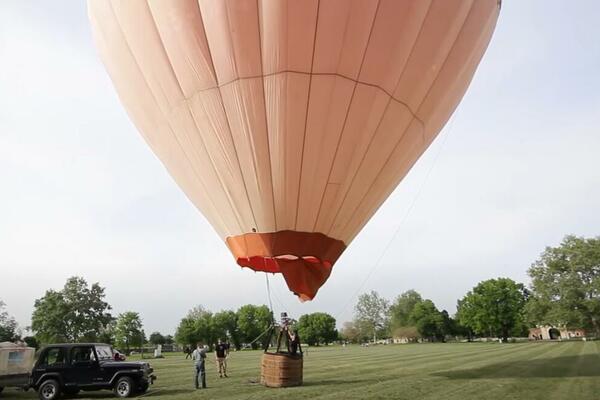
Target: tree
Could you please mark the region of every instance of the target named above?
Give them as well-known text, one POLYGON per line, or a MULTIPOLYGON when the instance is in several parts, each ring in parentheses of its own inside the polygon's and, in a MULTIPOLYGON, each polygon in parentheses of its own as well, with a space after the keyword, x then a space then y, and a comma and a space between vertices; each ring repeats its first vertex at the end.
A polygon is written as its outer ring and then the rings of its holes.
POLYGON ((152 332, 149 337, 149 342, 154 345, 162 345, 166 343, 166 340, 164 336, 159 332, 155 331, 156 332, 152 332))
POLYGON ((113 345, 115 344, 115 336, 116 322, 114 319, 99 331, 97 338, 98 342, 113 345))
POLYGON ((212 348, 213 345, 216 338, 213 313, 200 305, 195 307, 188 312, 187 316, 182 319, 177 329, 175 337, 178 342, 185 345, 190 345, 194 348, 196 343, 200 342, 208 345, 212 348))
POLYGON ((141 347, 145 339, 141 318, 137 312, 128 311, 119 315, 116 322, 115 329, 115 341, 118 347, 126 350, 126 354, 129 354, 131 347, 141 347))
POLYGON ((423 299, 419 293, 413 290, 409 290, 399 295, 390 308, 390 326, 395 337, 403 337, 412 340, 422 337, 428 338, 430 340, 444 340, 446 335, 456 334, 457 323, 451 318, 446 310, 440 312, 432 301, 428 299, 423 299))
POLYGON ((469 332, 468 329, 459 324, 457 320, 451 317, 446 310, 442 310, 441 314, 443 321, 442 328, 442 332, 444 336, 452 335, 453 336, 469 336, 469 332))
POLYGON ((201 307, 197 307, 194 311, 194 325, 198 336, 201 342, 208 345, 211 351, 216 340, 216 335, 214 327, 213 314, 212 312, 201 307))
POLYGON ((266 305, 258 306, 249 304, 241 307, 237 312, 239 332, 241 341, 247 344, 251 344, 252 348, 254 349, 258 348, 259 342, 263 345, 270 339, 264 335, 261 339, 257 340, 260 335, 267 331, 274 321, 273 315, 266 305))
POLYGON ((72 323, 64 323, 63 317, 66 316, 69 307, 60 291, 48 290, 43 298, 35 300, 34 309, 32 316, 32 324, 31 329, 42 343, 75 341, 75 337, 76 333, 71 329, 72 323))
POLYGON ((410 324, 415 327, 421 336, 427 338, 431 341, 444 338, 444 319, 442 313, 439 311, 431 300, 427 299, 420 302, 415 305, 410 315, 410 324))
POLYGON ((197 333, 194 319, 189 317, 184 317, 180 322, 176 331, 175 339, 179 344, 194 346, 198 342, 202 341, 201 340, 197 333))
POLYGON ((214 315, 213 320, 215 332, 217 339, 227 339, 232 342, 236 349, 240 349, 241 345, 240 334, 238 326, 238 318, 236 313, 230 310, 218 312, 214 315))
POLYGON ((529 294, 523 285, 507 278, 498 278, 481 282, 461 300, 458 301, 457 316, 460 323, 479 334, 501 337, 505 342, 512 333, 520 333, 523 327, 524 310, 529 294))
POLYGON ((364 340, 366 338, 361 337, 361 332, 352 321, 344 322, 343 326, 340 332, 340 336, 342 339, 351 343, 358 343, 364 340))
POLYGON ((165 338, 165 344, 168 344, 169 345, 174 343, 174 339, 172 335, 166 335, 165 338))
POLYGON ((316 312, 316 313, 302 315, 299 320, 297 325, 297 329, 301 339, 310 345, 326 344, 336 340, 338 336, 336 328, 336 319, 327 313, 316 312))
POLYGON ((30 347, 37 349, 41 346, 40 345, 36 338, 32 336, 27 336, 23 338, 23 340, 29 348, 30 347))
POLYGON ((6 341, 11 342, 15 341, 19 338, 18 325, 15 319, 11 316, 8 313, 5 309, 5 303, 0 299, 0 342, 6 341))
POLYGON ((111 322, 113 318, 109 312, 111 308, 104 300, 104 289, 96 282, 89 287, 86 281, 79 277, 70 277, 61 291, 48 290, 43 297, 35 301, 31 328, 43 343, 65 341, 69 342, 88 341, 96 341, 98 333, 111 322))
POLYGON ((407 327, 411 325, 410 318, 412 312, 415 306, 423 301, 423 300, 420 294, 414 290, 408 290, 397 297, 393 304, 390 307, 390 325, 392 329, 400 327, 407 327))
MULTIPOLYGON (((250 343, 273 324, 273 317, 268 307, 264 306, 246 305, 239 309, 237 313, 230 310, 225 310, 214 314, 202 306, 198 306, 190 310, 186 316, 180 322, 175 335, 176 341, 181 344, 194 346, 199 342, 207 344, 212 348, 218 339, 229 339, 238 350, 243 342, 250 343)), ((252 343, 252 347, 256 348, 270 338, 265 335, 261 340, 252 343)))
POLYGON ((372 291, 369 293, 365 293, 359 296, 358 301, 355 307, 355 318, 354 323, 362 332, 372 334, 375 342, 379 333, 384 335, 388 324, 388 314, 389 302, 384 298, 380 297, 376 291, 372 291))
POLYGON ((527 321, 533 324, 574 327, 588 329, 600 335, 600 237, 586 239, 582 237, 566 236, 558 247, 547 247, 538 260, 533 263, 528 272, 532 280, 532 298, 527 307, 527 321))

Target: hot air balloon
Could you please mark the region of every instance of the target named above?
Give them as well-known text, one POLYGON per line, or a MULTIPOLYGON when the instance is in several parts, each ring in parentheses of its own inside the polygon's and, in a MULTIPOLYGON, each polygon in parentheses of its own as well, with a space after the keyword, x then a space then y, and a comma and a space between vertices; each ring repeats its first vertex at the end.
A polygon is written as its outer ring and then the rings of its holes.
POLYGON ((96 45, 121 100, 138 130, 179 186, 227 244, 238 264, 261 272, 282 273, 290 289, 303 300, 312 299, 330 275, 335 262, 435 138, 463 96, 489 42, 499 14, 500 1, 492 0, 89 0, 89 13, 96 45))

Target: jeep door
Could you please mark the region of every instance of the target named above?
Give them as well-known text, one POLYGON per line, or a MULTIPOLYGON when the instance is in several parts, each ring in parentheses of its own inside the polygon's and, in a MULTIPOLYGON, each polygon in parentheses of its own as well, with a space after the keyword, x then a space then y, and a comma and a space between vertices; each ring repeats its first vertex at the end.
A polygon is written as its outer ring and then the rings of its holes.
POLYGON ((66 366, 66 349, 62 347, 47 347, 42 352, 32 371, 32 380, 34 385, 38 385, 38 381, 43 375, 50 374, 57 374, 61 376, 66 366))
POLYGON ((87 346, 84 345, 71 347, 69 357, 70 364, 65 373, 65 384, 68 386, 91 386, 98 382, 98 379, 101 378, 99 364, 93 346, 87 346))
POLYGON ((118 368, 115 368, 114 365, 117 361, 113 361, 114 357, 112 347, 108 345, 96 345, 95 348, 97 357, 100 364, 100 375, 104 383, 109 384, 115 373, 118 368))

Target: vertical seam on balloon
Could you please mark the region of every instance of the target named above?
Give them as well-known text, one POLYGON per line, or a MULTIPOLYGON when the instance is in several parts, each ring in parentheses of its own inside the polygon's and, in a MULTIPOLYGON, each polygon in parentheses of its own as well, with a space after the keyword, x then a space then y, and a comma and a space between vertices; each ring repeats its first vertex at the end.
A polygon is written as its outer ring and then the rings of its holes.
POLYGON ((314 33, 312 54, 308 93, 307 98, 306 110, 304 128, 303 138, 303 142, 301 154, 301 160, 299 178, 297 199, 296 206, 296 213, 294 227, 297 228, 298 222, 298 217, 300 205, 300 198, 302 178, 304 155, 306 136, 308 118, 308 114, 310 102, 310 98, 312 86, 314 62, 317 36, 318 32, 318 27, 320 4, 320 0, 318 0, 317 7, 315 22, 315 29, 314 33))
MULTIPOLYGON (((367 195, 371 190, 380 175, 381 171, 383 171, 388 164, 402 139, 406 135, 406 131, 410 128, 412 121, 409 124, 398 141, 374 180, 370 184, 368 189, 365 194, 358 203, 351 214, 352 216, 361 207, 367 195)), ((456 37, 454 42, 445 58, 439 71, 423 99, 426 98, 437 80, 456 44, 473 10, 475 2, 472 2, 469 12, 464 20, 462 25, 456 37)), ((425 144, 425 127, 423 124, 421 135, 422 143, 425 144)), ((347 228, 351 220, 348 220, 341 230, 343 230, 347 228)), ((417 109, 417 112, 422 104, 423 100, 417 109)), ((416 46, 420 32, 415 43, 416 46)), ((424 23, 423 23, 421 28, 423 27, 424 23)))
MULTIPOLYGON (((144 74, 134 54, 120 23, 120 22, 116 15, 112 2, 109 1, 110 8, 117 26, 118 26, 122 36, 132 58, 136 65, 138 70, 154 100, 158 109, 163 114, 164 120, 175 141, 181 150, 192 170, 197 181, 203 186, 205 186, 198 173, 191 162, 184 149, 174 132, 164 112, 158 103, 145 75, 144 74)), ((230 230, 226 222, 221 217, 219 213, 217 214, 222 223, 223 228, 228 231, 230 230)), ((207 195, 207 198, 211 204, 214 210, 218 209, 214 204, 211 197, 207 195)))
MULTIPOLYGON (((212 166, 216 176, 223 188, 223 191, 227 198, 234 215, 241 229, 243 225, 243 220, 236 210, 235 203, 233 202, 231 194, 225 184, 219 172, 215 162, 209 151, 202 134, 199 134, 200 139, 212 166)), ((174 78, 177 83, 183 98, 185 98, 185 94, 172 65, 167 51, 157 26, 156 20, 147 1, 146 3, 147 9, 154 23, 157 35, 159 38, 160 43, 174 78)), ((192 110, 189 103, 184 100, 185 106, 186 106, 194 124, 194 125, 199 133, 200 131, 192 110)), ((182 133, 187 136, 187 131, 182 133)))
MULTIPOLYGON (((359 79, 364 63, 371 38, 375 25, 380 4, 382 3, 378 0, 371 25, 368 38, 366 43, 361 61, 354 85, 350 100, 346 112, 333 156, 331 164, 319 205, 319 206, 312 230, 314 231, 319 219, 325 196, 333 168, 334 167, 337 155, 342 139, 346 127, 347 121, 358 84, 357 80, 359 79)), ((344 38, 345 36, 347 31, 345 31, 344 38)))
MULTIPOLYGON (((254 227, 256 227, 256 220, 252 206, 243 174, 240 161, 232 131, 230 122, 225 107, 222 93, 213 59, 210 47, 210 43, 206 34, 206 29, 201 7, 198 2, 198 7, 203 24, 204 33, 214 73, 217 91, 219 95, 221 109, 227 123, 227 127, 231 141, 233 145, 234 154, 238 165, 238 168, 248 203, 248 208, 250 209, 254 223, 254 227)), ((249 229, 240 225, 240 231, 244 232, 249 229)))
MULTIPOLYGON (((478 56, 479 60, 475 65, 471 78, 468 85, 465 88, 461 97, 464 96, 470 85, 475 72, 477 71, 477 67, 491 39, 491 35, 493 32, 493 28, 490 32, 488 28, 495 26, 497 22, 497 15, 495 19, 494 16, 495 14, 499 13, 499 9, 493 9, 489 14, 486 21, 475 42, 475 46, 473 46, 469 55, 469 58, 474 56, 478 52, 478 47, 483 39, 484 41, 487 35, 487 44, 481 49, 479 49, 482 53, 478 56)), ((458 102, 455 106, 453 111, 451 112, 450 116, 452 116, 458 107, 460 102, 458 102)), ((466 24, 466 19, 461 30, 457 36, 457 39, 466 24)), ((423 105, 420 103, 419 108, 423 105)))
MULTIPOLYGON (((243 224, 243 219, 236 210, 235 201, 234 203, 233 198, 227 186, 221 176, 214 160, 209 151, 203 136, 202 134, 198 134, 200 140, 205 149, 206 153, 215 173, 215 175, 222 186, 227 199, 238 223, 240 230, 242 230, 243 224)), ((198 132, 201 131, 196 120, 195 113, 189 105, 187 110, 190 114, 192 120, 198 132)))
MULTIPOLYGON (((413 118, 403 133, 401 137, 394 147, 394 148, 386 160, 380 171, 384 170, 391 160, 393 155, 401 141, 405 137, 407 132, 415 118, 413 118)), ((365 200, 367 195, 371 192, 372 188, 375 184, 380 175, 378 175, 374 181, 369 185, 369 189, 361 199, 356 207, 352 213, 352 215, 356 213, 360 208, 365 200)), ((407 170, 406 174, 400 178, 402 180, 414 165, 418 161, 419 157, 416 158, 410 162, 410 166, 407 170)), ((384 196, 384 202, 394 189, 396 188, 394 186, 385 198, 384 196)), ((344 225, 344 230, 349 226, 350 220, 344 225)), ((372 215, 378 210, 382 203, 377 206, 377 207, 371 215, 372 215)), ((421 137, 422 141, 422 145, 425 143, 421 137)), ((427 145, 423 151, 425 151, 428 147, 427 145)))
MULTIPOLYGON (((394 94, 398 87, 406 71, 408 64, 412 57, 422 32, 423 28, 431 10, 431 6, 433 1, 430 1, 428 9, 426 14, 423 20, 418 34, 416 38, 411 47, 410 53, 406 60, 404 67, 394 86, 394 90, 390 94, 393 99, 395 99, 394 94)), ((416 118, 421 123, 424 130, 424 122, 417 118, 416 111, 413 111, 407 103, 402 102, 409 110, 415 119, 416 118)))
MULTIPOLYGON (((253 204, 248 191, 248 187, 240 162, 235 139, 232 132, 228 114, 223 102, 223 108, 228 124, 237 159, 240 167, 241 176, 252 216, 253 222, 254 220, 253 227, 258 231, 262 231, 258 224, 254 211, 253 204)), ((231 27, 228 3, 225 3, 225 11, 227 22, 227 30, 232 50, 234 71, 238 82, 241 78, 237 66, 237 61, 235 51, 234 41, 231 34, 231 27)), ((252 160, 255 173, 256 175, 257 170, 253 151, 252 160)), ((244 136, 248 142, 248 136, 244 135, 244 136)), ((221 88, 218 89, 221 93, 221 88)), ((253 144, 252 140, 249 141, 253 144)))
MULTIPOLYGON (((439 69, 437 74, 426 93, 417 107, 416 106, 415 114, 419 112, 420 108, 428 97, 432 89, 435 85, 438 80, 440 75, 443 70, 459 39, 462 33, 467 22, 470 18, 473 11, 476 0, 473 0, 471 4, 469 11, 460 28, 452 45, 439 69)), ((424 125, 422 134, 423 142, 425 142, 425 132, 426 130, 424 125)))
POLYGON ((233 58, 233 64, 235 75, 236 77, 240 78, 240 76, 237 65, 237 61, 234 42, 233 38, 231 34, 231 30, 230 15, 229 11, 228 2, 224 2, 225 9, 225 13, 227 24, 227 31, 230 43, 231 43, 232 54, 233 58))
MULTIPOLYGON (((224 108, 223 97, 220 88, 212 54, 210 47, 210 43, 207 35, 201 7, 198 1, 193 2, 198 6, 198 11, 202 25, 203 34, 205 39, 214 80, 220 101, 221 108, 227 124, 229 135, 231 139, 238 167, 239 177, 244 181, 239 160, 235 146, 227 114, 224 108)), ((235 210, 235 205, 231 203, 230 199, 230 204, 233 212, 236 216, 241 233, 244 232, 243 217, 241 221, 235 210)), ((189 108, 194 124, 197 126, 193 111, 189 108)), ((251 204, 246 190, 245 190, 248 202, 248 208, 252 210, 251 204)), ((203 144, 205 143, 202 134, 199 129, 199 135, 203 144)), ((216 166, 212 165, 218 177, 219 175, 216 166)), ((229 194, 226 190, 227 198, 229 194)), ((212 157, 211 159, 211 165, 212 163, 212 157)))
MULTIPOLYGON (((201 0, 198 0, 193 3, 196 4, 198 8, 198 12, 202 23, 202 28, 208 52, 211 68, 213 75, 214 81, 216 85, 216 87, 219 85, 213 58, 212 53, 210 49, 210 45, 206 31, 206 29, 203 17, 201 8, 199 2, 201 0)), ((204 90, 208 90, 210 88, 208 88, 204 90)), ((194 95, 190 96, 191 97, 194 95)))
POLYGON ((179 89, 182 97, 185 99, 185 94, 180 82, 175 71, 165 45, 162 37, 158 28, 156 20, 148 3, 148 1, 144 2, 144 3, 152 20, 154 28, 159 39, 159 42, 165 57, 167 61, 168 66, 179 89))
MULTIPOLYGON (((216 71, 208 37, 206 33, 206 29, 201 7, 200 7, 199 0, 193 3, 198 4, 198 10, 202 23, 202 27, 212 68, 214 80, 216 84, 215 89, 216 87, 220 102, 220 106, 226 121, 230 139, 233 145, 233 148, 237 163, 239 175, 243 182, 249 209, 252 212, 252 206, 245 184, 237 151, 231 130, 231 128, 224 105, 223 98, 216 71)), ((240 231, 244 233, 243 218, 242 221, 238 220, 238 224, 240 225, 240 231)), ((234 206, 232 204, 232 211, 236 214, 234 206)), ((237 214, 235 219, 238 219, 237 214)), ((193 111, 192 114, 192 119, 193 118, 193 111)), ((252 213, 254 219, 254 214, 252 213)), ((205 91, 210 89, 206 89, 205 91)), ((194 122, 196 124, 195 119, 194 122)))
MULTIPOLYGON (((369 141, 357 168, 350 181, 347 187, 348 187, 332 221, 327 233, 329 235, 333 229, 340 212, 354 184, 356 177, 361 169, 367 154, 370 149, 374 139, 377 135, 390 104, 392 100, 397 100, 389 93, 389 98, 381 117, 369 141)), ((406 61, 404 71, 409 60, 420 37, 431 8, 431 2, 430 2, 426 13, 423 19, 417 35, 414 41, 406 61)), ((414 119, 418 119, 407 104, 399 101, 398 102, 404 105, 414 119)), ((410 125, 410 121, 409 123, 396 144, 390 155, 392 154, 404 135, 410 125)), ((386 161, 375 177, 374 182, 387 163, 386 161)), ((341 232, 347 226, 347 222, 340 229, 341 232)), ((358 207, 357 206, 351 214, 355 212, 358 207)), ((372 184, 370 184, 369 191, 372 186, 372 184)), ((362 200, 358 204, 360 207, 362 200)))
POLYGON ((265 90, 264 71, 262 49, 262 42, 261 27, 262 27, 260 15, 259 0, 256 0, 257 14, 258 27, 259 45, 259 50, 261 73, 261 83, 263 96, 264 112, 264 118, 266 134, 268 155, 269 159, 269 173, 271 186, 272 204, 272 209, 274 221, 274 226, 276 232, 279 229, 277 224, 277 220, 275 202, 274 188, 273 175, 270 144, 269 125, 267 119, 267 103, 265 90))
MULTIPOLYGON (((220 99, 221 99, 220 104, 223 114, 227 123, 227 127, 233 146, 234 154, 236 158, 240 175, 246 195, 246 198, 248 202, 248 206, 251 212, 254 223, 254 227, 256 227, 256 221, 253 210, 246 184, 243 174, 240 161, 232 131, 231 126, 227 112, 224 104, 223 95, 220 88, 217 89, 220 99)), ((249 230, 241 226, 241 232, 245 232, 249 230)))

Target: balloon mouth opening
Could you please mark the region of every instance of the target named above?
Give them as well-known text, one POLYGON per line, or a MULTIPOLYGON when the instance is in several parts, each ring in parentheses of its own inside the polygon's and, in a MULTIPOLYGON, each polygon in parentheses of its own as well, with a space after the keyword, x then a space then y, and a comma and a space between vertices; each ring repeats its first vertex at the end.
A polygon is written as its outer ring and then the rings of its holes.
POLYGON ((319 289, 327 280, 331 273, 333 266, 346 247, 343 242, 320 233, 314 232, 279 231, 267 233, 249 233, 227 238, 227 243, 235 258, 238 265, 249 268, 255 271, 270 273, 281 273, 291 291, 298 296, 301 302, 312 300, 316 295, 319 289))
POLYGON ((322 261, 313 256, 308 256, 283 255, 272 257, 255 256, 244 258, 238 258, 236 261, 240 266, 249 268, 257 272, 274 273, 281 273, 286 281, 291 291, 298 297, 301 302, 310 301, 315 297, 320 287, 328 278, 333 267, 332 263, 326 260, 322 261))

